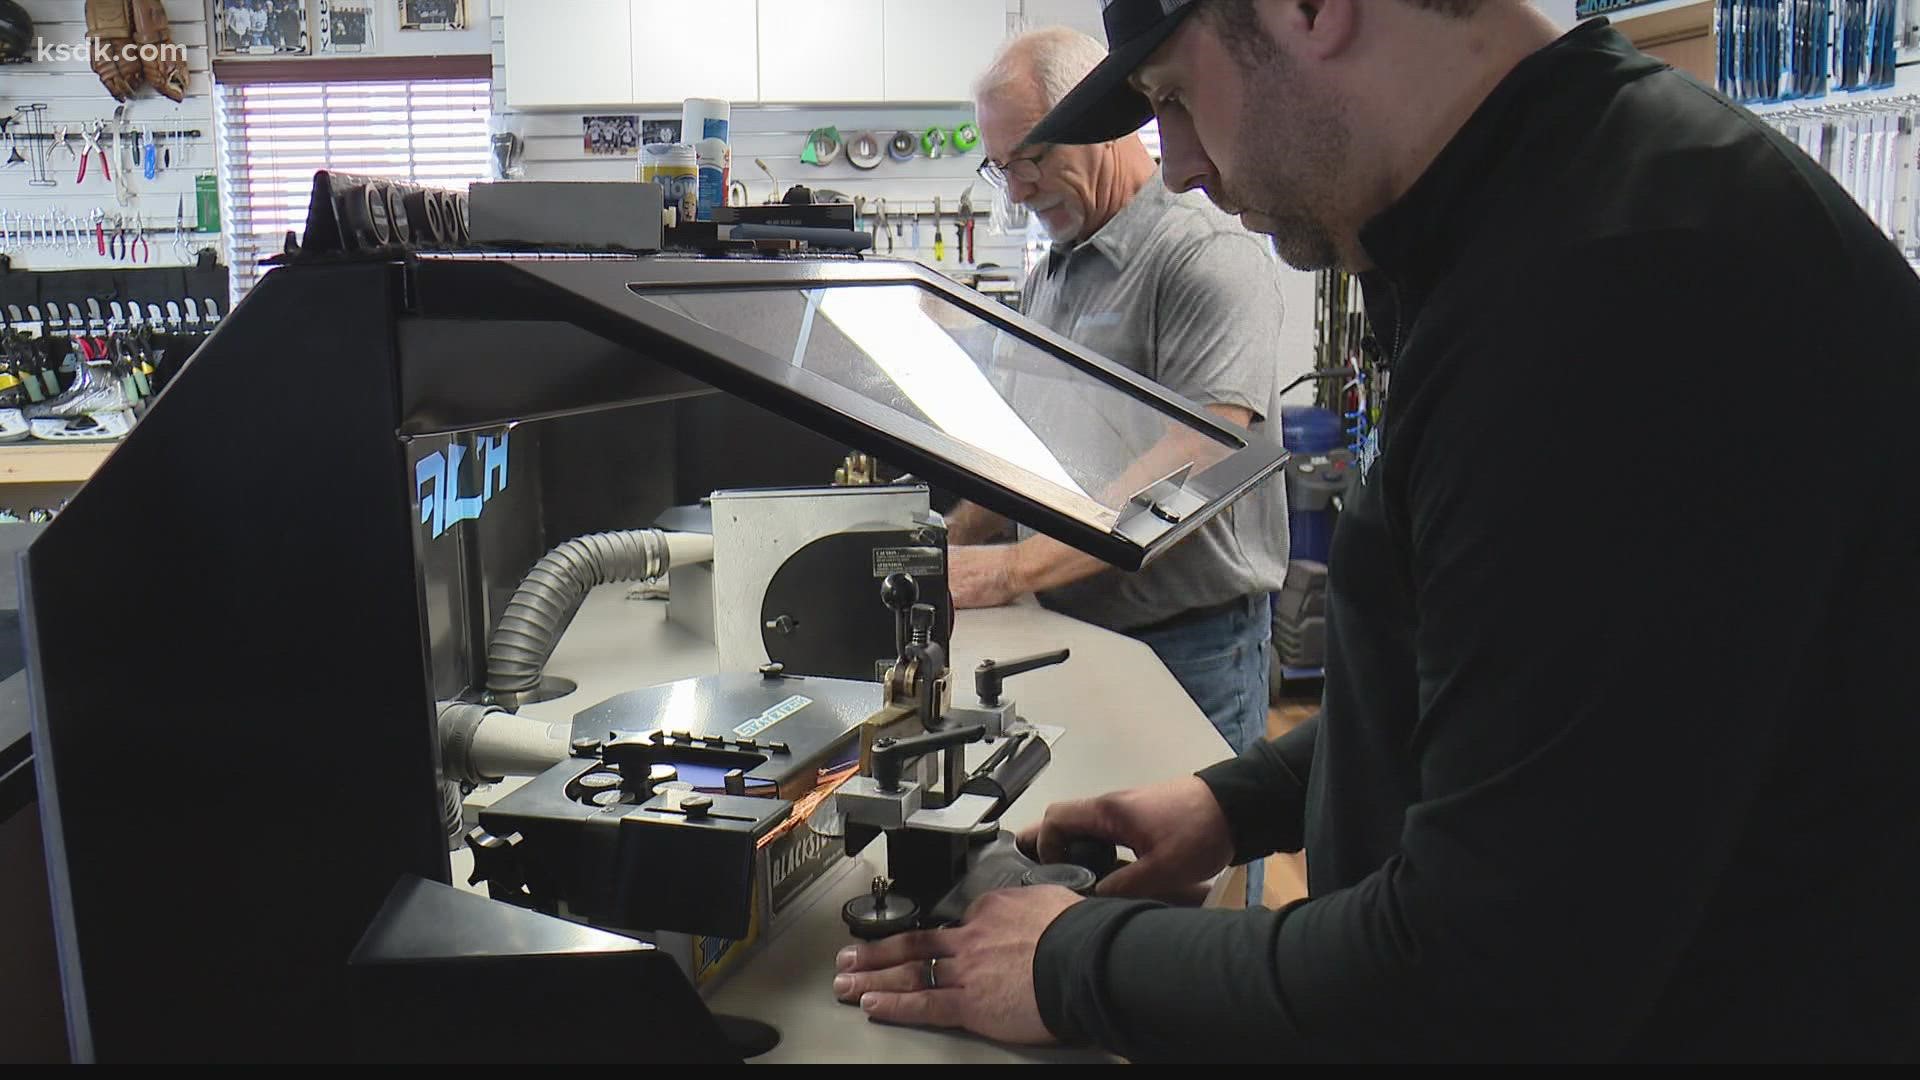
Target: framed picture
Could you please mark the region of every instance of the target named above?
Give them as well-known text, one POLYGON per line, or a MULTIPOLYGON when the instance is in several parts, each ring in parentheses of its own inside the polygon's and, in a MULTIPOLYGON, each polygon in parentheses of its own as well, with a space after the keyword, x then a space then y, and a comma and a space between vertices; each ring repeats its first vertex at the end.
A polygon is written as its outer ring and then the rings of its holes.
POLYGON ((305 55, 311 52, 307 0, 213 0, 213 21, 208 30, 213 37, 216 55, 252 56, 257 55, 305 55))
POLYGON ((635 155, 642 140, 639 118, 633 115, 599 115, 595 116, 583 116, 583 148, 588 154, 603 155, 635 155))
POLYGON ((359 54, 373 51, 373 21, 372 0, 318 0, 318 18, 321 52, 335 54, 359 54))
POLYGON ((641 127, 641 144, 663 143, 668 144, 681 142, 681 121, 676 119, 643 120, 641 127))
POLYGON ((466 28, 466 0, 399 0, 399 29, 404 30, 457 30, 466 28))

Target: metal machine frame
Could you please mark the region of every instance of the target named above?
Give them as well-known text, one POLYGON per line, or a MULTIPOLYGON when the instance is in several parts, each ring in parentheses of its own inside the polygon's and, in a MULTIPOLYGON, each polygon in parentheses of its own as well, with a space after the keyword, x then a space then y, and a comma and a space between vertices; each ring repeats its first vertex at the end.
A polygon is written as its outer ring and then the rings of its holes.
MULTIPOLYGON (((1180 396, 914 263, 878 260, 744 261, 659 257, 628 262, 624 273, 608 273, 608 262, 587 260, 427 259, 411 278, 422 317, 508 324, 542 319, 572 323, 667 367, 872 453, 1124 570, 1139 570, 1197 528, 1218 508, 1241 496, 1283 464, 1285 452, 1262 443, 1180 396), (911 284, 951 301, 998 328, 1043 348, 1090 378, 1124 391, 1185 425, 1242 448, 1210 470, 1141 491, 1136 504, 1109 526, 1063 508, 1065 493, 951 437, 810 372, 646 300, 647 291, 665 288, 789 289, 911 284)), ((632 371, 608 367, 568 373, 570 397, 534 406, 512 400, 510 386, 473 384, 468 344, 461 342, 450 356, 420 357, 402 374, 413 434, 443 433, 597 407, 632 391, 632 371)))
MULTIPOLYGON (((526 257, 323 259, 274 269, 251 291, 24 557, 21 583, 41 798, 71 1042, 76 1060, 305 1060, 355 1055, 342 1037, 367 999, 352 962, 375 921, 392 932, 413 882, 448 883, 426 565, 410 449, 420 439, 702 394, 728 392, 895 464, 1125 569, 1144 565, 1283 464, 1287 456, 1148 382, 914 265, 846 260, 567 259, 526 257), (633 287, 667 281, 756 286, 908 281, 949 298, 1090 374, 1242 449, 1204 474, 1155 485, 1109 529, 1066 514, 1041 491, 920 424, 645 301, 633 287)), ((667 1060, 705 1034, 666 1018, 699 1011, 686 985, 665 986, 653 1060, 667 1060)))

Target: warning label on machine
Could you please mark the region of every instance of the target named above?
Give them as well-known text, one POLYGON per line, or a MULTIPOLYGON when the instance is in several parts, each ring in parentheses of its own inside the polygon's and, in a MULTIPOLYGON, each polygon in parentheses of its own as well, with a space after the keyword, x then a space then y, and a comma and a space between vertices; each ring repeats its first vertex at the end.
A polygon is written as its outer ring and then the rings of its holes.
POLYGON ((804 696, 794 695, 733 729, 738 738, 748 738, 753 737, 811 704, 812 700, 804 696))
POLYGON ((873 578, 879 579, 894 573, 904 573, 920 576, 940 576, 943 572, 941 553, 937 547, 890 547, 872 549, 873 578))

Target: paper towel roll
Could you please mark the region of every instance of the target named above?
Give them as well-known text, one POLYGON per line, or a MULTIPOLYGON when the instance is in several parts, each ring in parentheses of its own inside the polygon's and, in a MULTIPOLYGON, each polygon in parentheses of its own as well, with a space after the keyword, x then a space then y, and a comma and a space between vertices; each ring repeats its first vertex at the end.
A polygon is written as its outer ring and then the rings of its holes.
POLYGON ((721 99, 689 98, 683 102, 682 141, 694 145, 699 165, 699 220, 712 220, 714 208, 725 205, 731 170, 730 121, 730 102, 721 99))

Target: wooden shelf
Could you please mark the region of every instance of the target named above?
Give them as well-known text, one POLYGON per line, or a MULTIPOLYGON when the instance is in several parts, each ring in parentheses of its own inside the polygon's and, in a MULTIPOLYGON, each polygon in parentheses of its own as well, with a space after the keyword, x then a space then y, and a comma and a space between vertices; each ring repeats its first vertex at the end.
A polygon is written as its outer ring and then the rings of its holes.
POLYGON ((0 485, 52 483, 77 483, 87 480, 118 444, 113 443, 65 444, 29 443, 0 445, 0 485))
POLYGON ((1655 45, 1711 33, 1715 16, 1715 0, 1657 0, 1657 2, 1619 10, 1599 13, 1595 17, 1605 17, 1637 46, 1655 45))
POLYGON ((1591 17, 1606 17, 1616 23, 1636 21, 1640 19, 1661 17, 1673 12, 1687 12, 1690 17, 1697 17, 1694 13, 1695 9, 1705 9, 1707 18, 1711 20, 1714 0, 1654 0, 1654 2, 1597 13, 1591 17))

